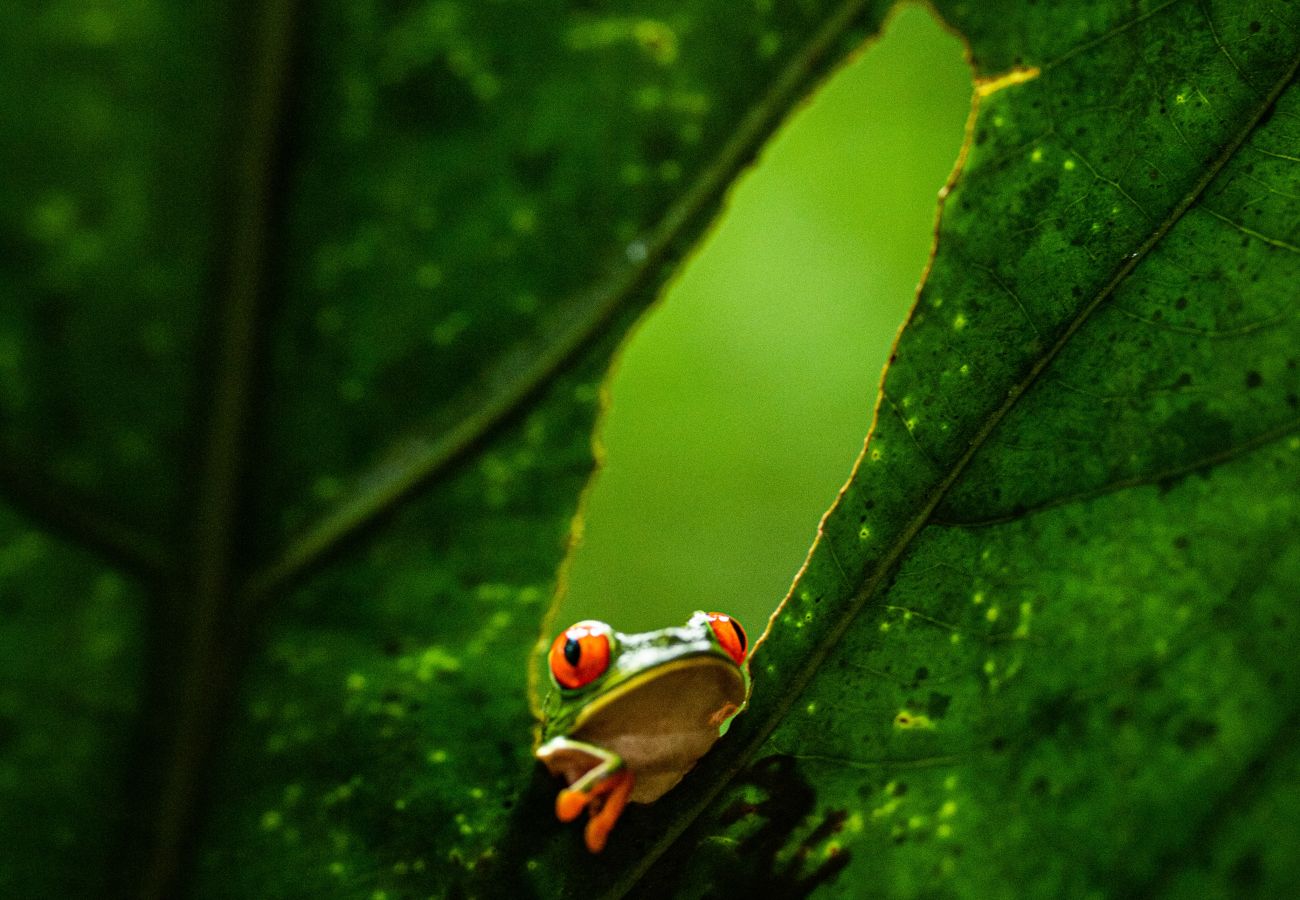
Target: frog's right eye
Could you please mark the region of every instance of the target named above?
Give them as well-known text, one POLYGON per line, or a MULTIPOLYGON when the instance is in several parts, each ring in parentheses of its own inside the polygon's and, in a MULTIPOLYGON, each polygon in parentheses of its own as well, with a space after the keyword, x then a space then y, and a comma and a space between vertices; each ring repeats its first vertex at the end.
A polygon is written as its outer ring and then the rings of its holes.
POLYGON ((739 622, 734 618, 722 613, 712 612, 705 615, 714 634, 722 648, 730 655, 737 665, 743 665, 748 647, 747 637, 739 622))
POLYGON ((587 686, 607 670, 610 659, 609 626, 602 622, 587 620, 573 625, 557 636, 551 646, 548 657, 552 677, 563 689, 575 689, 587 686))

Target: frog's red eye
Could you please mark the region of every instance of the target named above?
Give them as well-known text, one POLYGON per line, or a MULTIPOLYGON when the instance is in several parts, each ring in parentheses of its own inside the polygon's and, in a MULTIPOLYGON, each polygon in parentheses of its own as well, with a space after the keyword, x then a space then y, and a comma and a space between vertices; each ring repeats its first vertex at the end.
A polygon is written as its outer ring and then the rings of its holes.
POLYGON ((739 665, 743 664, 747 648, 747 637, 739 622, 735 619, 725 614, 713 612, 707 614, 710 626, 722 647, 733 659, 739 665))
POLYGON ((561 687, 568 689, 580 688, 592 682, 607 670, 610 658, 609 626, 601 622, 588 620, 573 625, 556 637, 549 650, 549 663, 552 676, 561 687))

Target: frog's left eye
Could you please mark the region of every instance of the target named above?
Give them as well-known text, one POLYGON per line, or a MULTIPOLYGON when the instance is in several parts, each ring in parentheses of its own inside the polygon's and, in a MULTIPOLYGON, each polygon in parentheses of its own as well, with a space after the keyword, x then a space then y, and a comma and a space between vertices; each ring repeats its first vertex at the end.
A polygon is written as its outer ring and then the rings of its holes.
POLYGON ((711 628, 722 647, 739 666, 744 663, 747 647, 747 637, 739 622, 726 614, 712 612, 706 614, 711 628))
POLYGON ((576 689, 588 685, 607 670, 610 659, 609 626, 602 622, 587 620, 573 625, 557 636, 551 646, 548 658, 552 675, 561 688, 576 689))

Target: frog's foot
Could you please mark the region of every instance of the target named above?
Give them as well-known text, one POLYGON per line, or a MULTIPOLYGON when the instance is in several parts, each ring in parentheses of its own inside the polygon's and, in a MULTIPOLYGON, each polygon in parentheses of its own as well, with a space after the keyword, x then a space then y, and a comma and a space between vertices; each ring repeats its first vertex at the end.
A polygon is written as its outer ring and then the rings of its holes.
POLYGON ((588 778, 580 779, 574 786, 561 790, 557 796, 556 805, 557 817, 562 821, 568 822, 576 818, 584 808, 588 809, 590 817, 584 832, 586 845, 591 853, 598 853, 603 850, 609 834, 619 818, 628 801, 635 782, 634 774, 627 768, 621 767, 615 771, 605 774, 586 787, 580 787, 588 778))
POLYGON ((563 737, 555 737, 537 749, 536 754, 554 774, 561 775, 569 781, 569 786, 558 793, 555 806, 557 818, 564 822, 573 821, 586 809, 590 817, 585 830, 586 845, 592 853, 600 852, 605 846, 608 836, 629 800, 635 783, 635 776, 619 755, 595 745, 563 737))

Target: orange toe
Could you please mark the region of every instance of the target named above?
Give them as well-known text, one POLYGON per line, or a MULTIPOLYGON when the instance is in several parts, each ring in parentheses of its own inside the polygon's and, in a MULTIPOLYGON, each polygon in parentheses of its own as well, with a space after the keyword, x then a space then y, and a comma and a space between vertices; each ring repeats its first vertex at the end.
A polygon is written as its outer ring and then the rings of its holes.
POLYGON ((600 809, 591 816, 584 831, 586 846, 591 853, 599 853, 604 849, 610 832, 619 818, 628 801, 634 785, 634 777, 631 771, 625 769, 609 779, 604 791, 607 795, 600 809))
POLYGON ((563 822, 569 822, 576 818, 586 806, 590 798, 588 794, 582 792, 563 789, 558 794, 556 798, 556 814, 558 819, 563 822))

